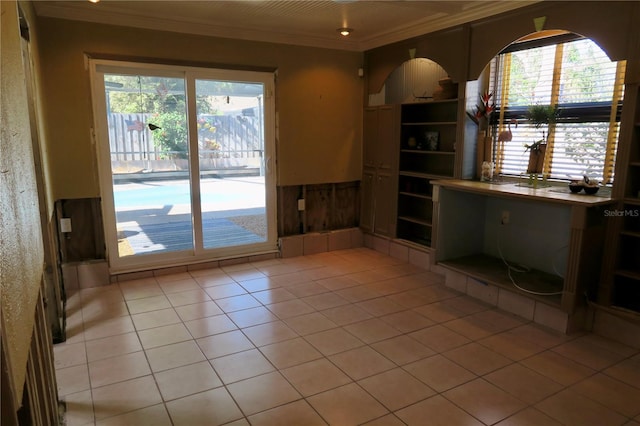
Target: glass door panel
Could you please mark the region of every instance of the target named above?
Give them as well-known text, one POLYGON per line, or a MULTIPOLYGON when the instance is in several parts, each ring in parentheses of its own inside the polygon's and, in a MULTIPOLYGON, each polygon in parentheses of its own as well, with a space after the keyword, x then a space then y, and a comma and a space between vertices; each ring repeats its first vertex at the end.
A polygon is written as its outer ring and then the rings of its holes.
POLYGON ((277 251, 275 172, 272 166, 275 150, 275 114, 273 73, 192 68, 92 60, 92 82, 103 216, 110 267, 112 271, 130 271, 277 251))
POLYGON ((248 83, 197 79, 195 83, 197 119, 200 204, 202 221, 202 241, 205 249, 260 243, 267 242, 267 224, 264 155, 265 150, 263 109, 264 87, 263 83, 248 83))
POLYGON ((118 257, 123 257, 190 250, 194 250, 191 200, 189 180, 189 155, 185 82, 183 78, 158 77, 146 75, 104 74, 104 84, 108 130, 113 200, 118 246, 118 257))

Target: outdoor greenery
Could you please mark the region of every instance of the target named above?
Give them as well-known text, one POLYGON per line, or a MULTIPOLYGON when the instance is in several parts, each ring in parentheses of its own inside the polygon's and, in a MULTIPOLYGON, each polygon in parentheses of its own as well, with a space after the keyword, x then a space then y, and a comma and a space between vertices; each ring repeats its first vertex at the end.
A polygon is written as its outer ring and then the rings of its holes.
MULTIPOLYGON (((188 158, 188 138, 184 80, 179 78, 169 78, 142 76, 109 75, 105 77, 108 92, 110 112, 117 113, 144 114, 148 116, 149 121, 145 126, 151 124, 159 128, 152 131, 153 143, 160 148, 166 158, 188 158)), ((206 97, 197 97, 197 109, 200 114, 214 112, 206 97)), ((210 138, 216 129, 209 129, 210 138)))
POLYGON ((537 129, 544 125, 548 125, 555 122, 559 114, 558 105, 533 105, 528 108, 527 114, 527 120, 537 129))
POLYGON ((607 140, 609 129, 609 124, 602 122, 600 123, 568 123, 563 125, 565 140, 565 153, 574 162, 580 165, 582 169, 582 175, 586 175, 598 180, 602 180, 603 173, 602 166, 606 162, 607 140), (588 139, 591 142, 587 144, 580 142, 588 139))
POLYGON ((177 110, 153 113, 150 117, 150 122, 160 128, 153 132, 153 141, 155 145, 159 146, 166 155, 178 158, 187 158, 188 142, 188 133, 184 113, 177 110))

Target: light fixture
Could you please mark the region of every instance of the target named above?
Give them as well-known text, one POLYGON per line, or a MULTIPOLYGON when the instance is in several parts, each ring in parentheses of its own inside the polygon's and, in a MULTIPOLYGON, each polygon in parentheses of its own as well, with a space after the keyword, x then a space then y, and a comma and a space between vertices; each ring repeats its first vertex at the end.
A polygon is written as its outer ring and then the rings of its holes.
POLYGON ((336 30, 340 35, 345 36, 345 37, 350 35, 354 30, 352 28, 342 27, 336 30))
POLYGON ((99 0, 87 0, 90 2, 96 4, 94 3, 98 3, 101 1, 99 0))

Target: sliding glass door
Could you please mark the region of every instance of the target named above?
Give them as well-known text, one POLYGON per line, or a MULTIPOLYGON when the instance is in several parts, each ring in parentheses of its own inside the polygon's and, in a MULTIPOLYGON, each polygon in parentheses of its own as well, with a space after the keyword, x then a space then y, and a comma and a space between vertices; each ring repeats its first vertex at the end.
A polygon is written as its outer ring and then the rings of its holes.
POLYGON ((111 269, 121 271, 194 262, 271 250, 275 250, 275 179, 269 166, 273 151, 273 75, 268 73, 236 72, 95 61, 92 65, 94 102, 104 220, 111 269))
POLYGON ((203 243, 204 249, 265 241, 267 237, 267 221, 265 205, 263 158, 264 151, 263 118, 264 85, 260 84, 215 81, 198 79, 195 83, 197 117, 198 147, 203 243))

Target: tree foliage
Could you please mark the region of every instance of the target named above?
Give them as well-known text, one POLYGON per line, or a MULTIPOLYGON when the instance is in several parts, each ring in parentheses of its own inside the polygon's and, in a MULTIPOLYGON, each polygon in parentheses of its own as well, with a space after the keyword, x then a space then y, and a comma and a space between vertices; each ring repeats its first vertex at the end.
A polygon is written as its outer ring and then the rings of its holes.
MULTIPOLYGON (((152 132, 154 145, 158 146, 166 157, 173 158, 188 158, 188 130, 186 112, 186 106, 185 83, 184 79, 160 77, 131 75, 105 75, 105 84, 109 98, 110 112, 121 113, 139 113, 150 114, 150 123, 161 128, 152 132)), ((203 97, 197 97, 197 109, 199 113, 207 113, 211 112, 210 104, 203 97)))

